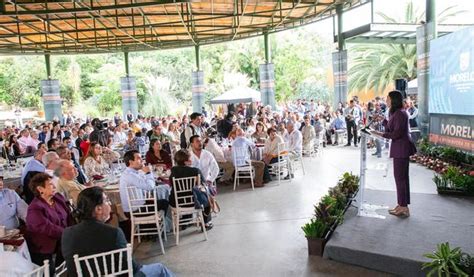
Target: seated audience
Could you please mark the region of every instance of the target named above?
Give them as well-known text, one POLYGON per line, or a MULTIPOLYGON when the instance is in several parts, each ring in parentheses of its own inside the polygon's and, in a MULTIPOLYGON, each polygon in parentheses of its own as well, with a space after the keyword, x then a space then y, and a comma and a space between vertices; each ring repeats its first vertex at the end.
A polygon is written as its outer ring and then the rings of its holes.
POLYGON ((20 136, 17 141, 19 146, 21 155, 32 153, 36 150, 37 143, 32 139, 28 130, 29 129, 24 129, 20 132, 20 136))
POLYGON ((5 150, 10 160, 15 159, 19 156, 21 155, 21 149, 18 142, 17 135, 15 134, 11 134, 9 137, 8 144, 5 144, 5 150))
POLYGON ((48 151, 56 151, 56 150, 60 145, 60 141, 57 139, 51 138, 53 139, 50 139, 47 143, 48 151))
MULTIPOLYGON (((120 189, 120 197, 122 205, 123 210, 127 216, 129 216, 130 208, 128 204, 128 194, 127 187, 135 187, 144 190, 150 191, 156 189, 155 178, 149 167, 143 165, 143 161, 139 152, 135 150, 130 150, 125 153, 123 158, 124 162, 127 167, 123 172, 121 176, 119 185, 120 189)), ((168 201, 165 200, 163 201, 158 200, 158 209, 167 211, 166 210, 168 206, 168 201)))
POLYGON ((255 132, 251 135, 251 138, 257 143, 266 143, 264 142, 268 139, 268 135, 266 131, 265 133, 265 127, 263 123, 257 121, 255 129, 256 128, 255 132))
POLYGON ((37 131, 33 130, 30 131, 31 142, 31 146, 33 150, 33 152, 37 150, 38 149, 38 145, 42 142, 39 139, 39 137, 37 131))
POLYGON ((310 148, 313 147, 313 141, 316 137, 315 131, 314 127, 310 124, 310 117, 311 116, 307 115, 304 118, 304 126, 303 126, 301 131, 302 135, 302 143, 303 151, 306 153, 313 149, 310 148))
POLYGON ((45 173, 47 173, 52 179, 52 183, 56 186, 57 186, 58 178, 54 173, 58 166, 58 163, 60 159, 56 152, 48 152, 43 155, 42 162, 45 167, 45 173))
MULTIPOLYGON (((104 223, 109 219, 111 211, 110 202, 102 188, 98 187, 92 187, 84 190, 79 194, 77 206, 77 212, 80 223, 65 229, 62 238, 62 250, 68 270, 68 276, 77 276, 76 269, 73 257, 76 254, 82 257, 124 248, 126 247, 127 241, 124 234, 121 229, 112 226, 104 223)), ((174 275, 171 271, 161 264, 157 263, 146 265, 141 265, 132 259, 133 273, 134 276, 147 276, 170 277, 174 275)), ((122 261, 123 266, 128 265, 125 254, 122 261)), ((110 273, 111 262, 107 264, 110 273)), ((87 268, 84 267, 81 271, 86 272, 87 268)), ((120 261, 115 261, 114 264, 118 265, 120 261)))
POLYGON ((46 152, 44 149, 40 149, 35 152, 33 159, 29 160, 25 165, 22 171, 21 179, 21 183, 23 188, 23 192, 25 199, 26 203, 30 204, 34 197, 34 195, 31 191, 29 187, 29 183, 32 178, 37 174, 45 171, 46 167, 43 165, 42 158, 46 152))
POLYGON ((119 125, 117 125, 114 129, 113 140, 113 144, 116 145, 125 145, 127 138, 127 137, 126 133, 122 131, 122 127, 119 125))
POLYGON ((70 149, 69 149, 64 146, 60 146, 56 151, 56 152, 61 159, 70 160, 73 164, 77 171, 77 178, 76 178, 79 183, 85 185, 88 181, 88 180, 82 168, 75 158, 73 154, 70 149))
MULTIPOLYGON (((219 181, 222 182, 229 182, 233 179, 234 166, 232 161, 227 161, 224 155, 223 149, 219 146, 215 140, 216 131, 211 128, 209 128, 207 132, 207 138, 204 140, 205 150, 209 151, 214 157, 219 167, 219 168, 223 170, 223 175, 219 181)), ((238 131, 236 131, 237 136, 238 131)))
POLYGON ((273 128, 271 128, 267 131, 269 138, 265 143, 263 151, 263 161, 264 161, 266 165, 268 165, 272 163, 278 162, 278 156, 279 154, 278 149, 278 145, 284 142, 283 138, 277 134, 276 130, 273 128))
POLYGON ((167 151, 163 150, 161 142, 157 139, 152 139, 150 143, 150 147, 146 154, 146 163, 153 165, 155 165, 162 166, 166 168, 170 168, 172 167, 172 163, 170 155, 167 151))
POLYGON ((67 200, 73 200, 70 202, 76 206, 78 194, 86 187, 82 185, 76 180, 78 172, 70 159, 61 159, 58 163, 58 167, 55 171, 55 175, 59 177, 57 185, 57 192, 62 194, 67 200))
POLYGON ((341 115, 339 111, 336 111, 336 114, 333 120, 330 125, 329 129, 331 130, 330 132, 331 134, 335 134, 335 140, 333 144, 334 145, 338 145, 339 138, 339 134, 345 130, 346 128, 346 124, 341 115))
POLYGON ((18 194, 14 191, 10 189, 5 188, 3 181, 3 176, 0 176, 0 226, 4 226, 7 230, 11 229, 15 229, 19 227, 19 219, 25 221, 27 213, 28 206, 24 200, 20 198, 18 194))
POLYGON ((139 149, 139 147, 135 138, 134 134, 132 130, 129 130, 127 133, 127 138, 125 142, 124 149, 125 151, 136 150, 138 151, 139 149))
POLYGON ((297 129, 295 127, 294 123, 290 120, 287 124, 288 133, 286 137, 285 138, 288 148, 287 150, 294 155, 301 155, 302 149, 302 136, 301 132, 297 129))
POLYGON ((52 178, 47 173, 39 173, 30 181, 30 189, 36 195, 28 208, 26 220, 27 232, 26 238, 28 243, 32 261, 38 265, 43 265, 43 260, 49 260, 50 268, 50 272, 54 272, 54 268, 58 266, 64 261, 61 252, 61 237, 64 229, 70 225, 70 211, 65 199, 62 195, 56 192, 55 186, 52 182, 52 178))
MULTIPOLYGON (((269 174, 265 174, 265 163, 261 161, 253 160, 251 160, 251 165, 254 167, 255 171, 255 186, 263 186, 263 184, 269 182, 270 178, 269 174)), ((237 136, 235 140, 233 141, 232 146, 233 149, 239 147, 247 149, 251 148, 255 148, 255 144, 250 140, 245 137, 245 135, 244 131, 240 128, 238 128, 237 131, 237 136)), ((250 153, 246 154, 250 155, 250 153)))
MULTIPOLYGON (((175 153, 174 157, 176 165, 171 170, 170 181, 173 185, 173 178, 180 178, 191 177, 201 175, 201 180, 205 180, 199 168, 191 167, 192 163, 191 156, 188 150, 182 149, 175 153)), ((206 229, 209 230, 213 227, 212 221, 211 210, 210 204, 206 207, 204 207, 203 213, 203 217, 206 229)), ((173 186, 170 194, 169 201, 169 205, 176 208, 176 201, 173 186)), ((178 194, 179 197, 188 195, 187 192, 178 194)), ((188 193, 192 195, 192 191, 188 193)))
POLYGON ((91 180, 97 179, 101 179, 105 176, 110 172, 110 168, 109 163, 104 159, 102 151, 103 147, 97 142, 92 142, 88 153, 86 157, 83 165, 86 176, 91 180))
POLYGON ((205 179, 201 180, 209 185, 213 184, 219 173, 219 167, 213 155, 207 150, 203 149, 202 141, 199 135, 195 135, 190 137, 190 147, 191 151, 190 152, 191 156, 192 166, 198 168, 201 172, 204 178, 205 179))

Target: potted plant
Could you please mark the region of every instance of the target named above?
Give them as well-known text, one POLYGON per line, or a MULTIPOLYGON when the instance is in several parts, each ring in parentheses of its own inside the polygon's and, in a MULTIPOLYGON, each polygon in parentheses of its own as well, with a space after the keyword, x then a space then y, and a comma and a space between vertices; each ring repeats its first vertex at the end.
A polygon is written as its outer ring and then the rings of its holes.
POLYGON ((347 172, 345 173, 344 173, 341 179, 339 179, 337 186, 343 194, 344 194, 349 198, 353 198, 357 192, 359 187, 359 177, 348 172, 347 172))
POLYGON ((325 245, 327 241, 326 236, 327 230, 328 232, 329 227, 326 223, 319 219, 313 218, 307 223, 301 227, 307 239, 308 247, 308 255, 312 255, 321 256, 323 255, 325 245))
POLYGON ((464 255, 459 247, 451 249, 448 242, 437 245, 437 250, 432 253, 426 254, 423 256, 432 260, 427 262, 422 265, 422 270, 429 269, 427 276, 431 276, 435 274, 439 276, 450 276, 455 275, 465 277, 469 276, 467 272, 463 270, 463 265, 461 262, 461 257, 464 255))

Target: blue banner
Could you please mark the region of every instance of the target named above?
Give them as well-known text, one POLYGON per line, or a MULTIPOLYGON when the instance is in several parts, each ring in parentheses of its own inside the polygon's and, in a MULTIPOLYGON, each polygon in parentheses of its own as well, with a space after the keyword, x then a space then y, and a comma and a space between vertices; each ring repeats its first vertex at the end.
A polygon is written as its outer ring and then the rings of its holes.
POLYGON ((429 112, 439 114, 474 115, 474 27, 470 27, 431 41, 430 48, 430 65, 429 88, 429 112))

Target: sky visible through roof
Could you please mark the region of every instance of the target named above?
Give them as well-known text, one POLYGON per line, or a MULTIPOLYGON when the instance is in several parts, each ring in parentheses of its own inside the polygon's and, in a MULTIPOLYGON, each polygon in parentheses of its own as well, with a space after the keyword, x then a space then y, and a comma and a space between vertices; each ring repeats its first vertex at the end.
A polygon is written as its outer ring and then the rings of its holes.
MULTIPOLYGON (((416 10, 421 14, 425 9, 426 0, 399 0, 395 1, 389 0, 374 0, 374 22, 383 22, 382 18, 377 15, 377 11, 383 13, 397 19, 403 19, 407 3, 413 2, 416 10)), ((474 0, 436 0, 436 9, 438 13, 443 10, 451 6, 456 6, 457 10, 463 10, 464 12, 449 19, 444 23, 453 24, 474 24, 474 0)), ((370 23, 370 3, 369 3, 359 8, 354 9, 346 13, 344 18, 343 27, 344 31, 350 30, 362 25, 370 23)), ((316 32, 325 37, 331 37, 333 33, 332 19, 327 19, 305 27, 316 32)))

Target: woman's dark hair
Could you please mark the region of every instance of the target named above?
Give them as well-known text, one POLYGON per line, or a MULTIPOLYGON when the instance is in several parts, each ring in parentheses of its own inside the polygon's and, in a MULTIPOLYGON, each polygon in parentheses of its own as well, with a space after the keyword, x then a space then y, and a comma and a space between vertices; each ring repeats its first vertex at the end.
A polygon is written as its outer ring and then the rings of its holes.
POLYGON ((157 139, 155 138, 151 140, 149 146, 148 152, 153 153, 154 153, 153 147, 156 142, 161 142, 157 139))
POLYGON ((184 166, 186 161, 188 161, 190 157, 190 156, 189 152, 185 149, 181 149, 175 153, 174 159, 177 165, 184 166))
POLYGON ((80 192, 77 202, 77 207, 75 213, 77 214, 75 215, 79 220, 94 219, 94 212, 96 207, 104 203, 103 195, 104 191, 102 187, 92 186, 94 187, 87 188, 80 192))
POLYGON ((388 97, 390 97, 391 102, 390 113, 391 114, 395 113, 398 110, 403 108, 403 97, 400 91, 396 90, 389 92, 388 97))
POLYGON ((42 145, 46 145, 45 144, 44 142, 40 142, 39 144, 38 142, 37 149, 40 149, 42 145))
POLYGON ((9 137, 9 147, 13 148, 14 157, 15 156, 19 156, 21 153, 20 149, 18 144, 14 142, 14 139, 18 139, 18 138, 15 134, 11 134, 9 137))
MULTIPOLYGON (((59 122, 57 121, 53 121, 53 125, 50 131, 51 138, 53 138, 54 134, 54 130, 53 130, 55 126, 59 125, 59 122)), ((56 134, 57 136, 57 138, 60 142, 62 138, 62 134, 60 129, 56 134)))
POLYGON ((91 157, 95 159, 96 157, 95 151, 94 150, 95 146, 99 145, 99 146, 101 145, 97 142, 92 142, 90 145, 85 159, 88 159, 86 158, 91 157))
POLYGON ((38 173, 30 180, 29 187, 32 193, 37 197, 41 196, 40 195, 40 192, 36 189, 39 187, 45 187, 46 182, 52 178, 51 176, 45 173, 38 173))

